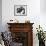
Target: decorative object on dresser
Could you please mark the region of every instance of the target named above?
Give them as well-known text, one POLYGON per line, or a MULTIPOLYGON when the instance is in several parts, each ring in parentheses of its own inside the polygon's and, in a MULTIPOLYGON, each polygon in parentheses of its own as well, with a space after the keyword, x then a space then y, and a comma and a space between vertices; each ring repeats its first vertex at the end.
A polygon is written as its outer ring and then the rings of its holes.
POLYGON ((11 23, 18 23, 20 22, 16 19, 9 19, 11 20, 7 22, 11 23))
POLYGON ((26 16, 27 14, 27 5, 14 5, 14 15, 19 16, 26 16))
POLYGON ((32 28, 33 23, 6 23, 10 26, 8 27, 10 32, 11 32, 12 37, 12 41, 16 44, 13 45, 24 46, 33 46, 33 29, 32 31, 33 26, 32 28))

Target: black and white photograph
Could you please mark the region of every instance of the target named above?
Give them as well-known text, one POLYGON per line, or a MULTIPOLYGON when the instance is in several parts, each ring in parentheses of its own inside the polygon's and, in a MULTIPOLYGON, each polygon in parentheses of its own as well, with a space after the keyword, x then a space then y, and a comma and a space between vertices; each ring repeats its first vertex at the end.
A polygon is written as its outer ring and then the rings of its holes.
POLYGON ((14 16, 26 16, 27 14, 27 5, 15 5, 14 8, 14 16))

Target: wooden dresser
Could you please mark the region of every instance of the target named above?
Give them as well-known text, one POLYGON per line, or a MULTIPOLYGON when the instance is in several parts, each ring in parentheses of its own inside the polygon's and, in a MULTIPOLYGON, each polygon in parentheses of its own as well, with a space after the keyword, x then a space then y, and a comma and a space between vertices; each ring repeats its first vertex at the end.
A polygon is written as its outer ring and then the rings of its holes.
POLYGON ((33 29, 32 25, 34 24, 32 23, 6 23, 10 26, 8 27, 10 32, 12 33, 12 37, 13 41, 20 43, 24 44, 21 46, 33 46, 33 30, 31 29, 33 29))

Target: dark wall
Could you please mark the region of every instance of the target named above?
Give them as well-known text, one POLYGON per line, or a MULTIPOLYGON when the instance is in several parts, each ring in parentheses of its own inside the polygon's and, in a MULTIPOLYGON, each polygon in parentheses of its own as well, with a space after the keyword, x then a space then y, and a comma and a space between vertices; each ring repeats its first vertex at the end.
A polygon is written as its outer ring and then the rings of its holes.
POLYGON ((2 0, 0 0, 0 31, 3 31, 1 30, 2 26, 2 0))

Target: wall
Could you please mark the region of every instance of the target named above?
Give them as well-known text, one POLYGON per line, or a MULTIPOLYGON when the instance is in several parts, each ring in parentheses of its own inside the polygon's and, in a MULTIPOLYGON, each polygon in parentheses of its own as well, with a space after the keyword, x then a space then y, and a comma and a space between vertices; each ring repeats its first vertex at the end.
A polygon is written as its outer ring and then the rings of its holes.
POLYGON ((2 28, 2 0, 0 0, 0 31, 3 31, 1 30, 2 28))
POLYGON ((25 22, 25 20, 30 20, 31 23, 34 23, 33 28, 33 44, 34 46, 38 46, 38 40, 36 36, 36 26, 37 28, 40 23, 40 0, 2 0, 2 19, 3 31, 7 31, 8 29, 7 22, 11 19, 16 19, 20 21, 18 22, 25 22), (19 4, 23 5, 27 5, 27 16, 14 16, 14 5, 21 5, 19 4), (36 41, 36 39, 37 39, 37 40, 36 41))
POLYGON ((45 14, 46 12, 46 0, 40 0, 40 6, 41 12, 45 14))
MULTIPOLYGON (((27 19, 28 19, 32 22, 37 23, 38 22, 39 24, 39 20, 40 8, 40 0, 39 1, 37 0, 33 1, 35 0, 23 0, 17 1, 19 0, 15 1, 17 0, 3 0, 2 3, 2 20, 3 26, 5 26, 7 22, 8 21, 11 19, 15 19, 19 20, 19 22, 23 22, 27 19), (26 5, 27 5, 27 16, 14 16, 14 5, 19 5, 17 4, 26 5), (20 19, 18 19, 18 18, 19 18, 20 19), (22 20, 22 18, 23 18, 23 19, 22 20), (38 20, 38 21, 37 22, 37 20, 38 20)), ((5 27, 3 28, 7 29, 5 27)))
POLYGON ((46 18, 45 12, 46 13, 45 10, 45 2, 44 4, 45 0, 2 0, 2 23, 3 29, 1 30, 6 31, 8 30, 7 22, 11 19, 16 19, 20 21, 18 22, 25 22, 25 20, 30 20, 31 23, 34 23, 33 28, 33 44, 34 46, 38 46, 38 40, 36 36, 36 27, 38 27, 39 23, 43 28, 45 32, 46 28, 46 20, 45 22, 46 18), (27 5, 27 16, 14 16, 14 5, 27 5), (43 10, 44 12, 42 12, 43 10))
POLYGON ((44 30, 45 32, 46 30, 46 20, 45 22, 46 18, 46 0, 40 0, 40 23, 44 30))

